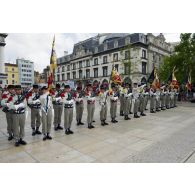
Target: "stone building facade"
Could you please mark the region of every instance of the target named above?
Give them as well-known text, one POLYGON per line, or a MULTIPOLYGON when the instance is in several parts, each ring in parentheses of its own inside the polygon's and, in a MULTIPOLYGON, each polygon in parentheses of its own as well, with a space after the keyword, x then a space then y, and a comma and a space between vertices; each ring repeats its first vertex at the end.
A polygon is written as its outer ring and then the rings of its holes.
POLYGON ((96 36, 80 42, 74 45, 73 51, 70 55, 66 53, 63 57, 58 58, 57 62, 58 66, 55 73, 55 82, 64 85, 68 81, 74 81, 75 84, 85 86, 87 82, 91 82, 95 85, 109 82, 111 72, 113 65, 122 76, 125 82, 131 83, 135 82, 139 84, 146 83, 148 77, 152 71, 154 66, 159 67, 163 62, 164 56, 169 56, 171 53, 171 48, 170 44, 165 41, 163 34, 156 36, 150 33, 146 34, 140 33, 129 34, 121 33, 108 33, 104 34, 99 34, 96 36))

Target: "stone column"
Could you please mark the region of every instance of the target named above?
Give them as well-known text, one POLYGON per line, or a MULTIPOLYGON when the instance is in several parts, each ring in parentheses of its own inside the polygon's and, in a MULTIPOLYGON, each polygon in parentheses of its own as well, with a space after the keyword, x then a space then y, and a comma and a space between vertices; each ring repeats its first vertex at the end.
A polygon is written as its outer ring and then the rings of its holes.
POLYGON ((4 46, 0 46, 0 73, 3 73, 4 75, 5 71, 5 65, 4 62, 5 64, 4 59, 4 46))

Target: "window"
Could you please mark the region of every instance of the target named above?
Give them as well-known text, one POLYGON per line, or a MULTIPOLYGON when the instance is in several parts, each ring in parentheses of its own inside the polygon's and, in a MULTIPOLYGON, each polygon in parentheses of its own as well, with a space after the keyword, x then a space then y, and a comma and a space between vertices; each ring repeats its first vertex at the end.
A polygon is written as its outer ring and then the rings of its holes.
POLYGON ((79 61, 79 68, 82 68, 82 61, 79 61))
POLYGON ((116 63, 115 68, 117 71, 118 73, 118 69, 119 65, 117 64, 116 63))
POLYGON ((76 70, 76 65, 77 64, 73 63, 72 68, 74 70, 76 70))
POLYGON ((70 80, 70 73, 67 73, 67 80, 70 80))
POLYGON ((124 66, 126 67, 124 67, 125 69, 124 73, 127 75, 130 73, 130 69, 129 64, 126 63, 124 66))
POLYGON ((98 68, 94 68, 94 78, 97 78, 98 76, 98 68))
POLYGON ((105 43, 104 46, 104 50, 107 50, 107 43, 105 43))
POLYGON ((62 74, 62 81, 66 80, 65 79, 65 74, 62 74))
POLYGON ((79 79, 82 79, 82 70, 79 70, 79 79))
POLYGON ((13 79, 12 82, 13 85, 15 83, 13 79))
POLYGON ((14 76, 16 75, 12 74, 12 78, 14 78, 14 76))
POLYGON ((76 79, 76 72, 73 72, 73 79, 76 79))
POLYGON ((87 69, 86 72, 86 78, 90 78, 90 69, 87 69))
POLYGON ((103 64, 106 64, 107 62, 107 56, 103 56, 103 64))
POLYGON ((156 59, 156 56, 154 52, 153 54, 153 61, 157 60, 156 59))
POLYGON ((146 59, 146 50, 142 50, 142 58, 146 59))
POLYGON ((62 70, 63 73, 65 71, 65 67, 63 65, 62 70))
POLYGON ((146 62, 142 62, 142 74, 146 75, 146 62))
POLYGON ((118 61, 118 53, 115 53, 113 56, 113 61, 116 61, 114 62, 118 61))
POLYGON ((60 67, 58 67, 58 74, 60 71, 60 67))
POLYGON ((89 67, 90 65, 90 61, 88 60, 86 60, 86 66, 89 67))
POLYGON ((126 51, 125 52, 125 59, 129 59, 130 57, 130 51, 128 50, 126 51))
POLYGON ((103 70, 103 75, 105 78, 108 74, 108 67, 107 66, 102 68, 103 70))
POLYGON ((14 72, 14 68, 12 68, 12 72, 14 72))
POLYGON ((126 45, 130 44, 130 37, 126 37, 125 42, 126 45))
POLYGON ((118 41, 115 41, 114 44, 114 48, 117 48, 118 46, 118 41))
POLYGON ((60 75, 57 75, 57 80, 59 83, 60 79, 60 75))
POLYGON ((95 58, 94 61, 94 65, 98 65, 98 58, 95 58))
POLYGON ((67 66, 67 71, 70 71, 70 65, 67 66))

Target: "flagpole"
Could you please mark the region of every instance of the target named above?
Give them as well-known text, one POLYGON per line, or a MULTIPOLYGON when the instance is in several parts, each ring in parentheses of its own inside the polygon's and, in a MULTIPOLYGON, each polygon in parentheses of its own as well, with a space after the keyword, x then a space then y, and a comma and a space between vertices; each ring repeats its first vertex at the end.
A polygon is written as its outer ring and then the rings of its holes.
MULTIPOLYGON (((109 88, 110 84, 111 80, 114 67, 114 60, 113 63, 111 73, 109 80, 108 86, 109 88)), ((104 104, 105 105, 107 100, 108 94, 107 92, 104 104)))

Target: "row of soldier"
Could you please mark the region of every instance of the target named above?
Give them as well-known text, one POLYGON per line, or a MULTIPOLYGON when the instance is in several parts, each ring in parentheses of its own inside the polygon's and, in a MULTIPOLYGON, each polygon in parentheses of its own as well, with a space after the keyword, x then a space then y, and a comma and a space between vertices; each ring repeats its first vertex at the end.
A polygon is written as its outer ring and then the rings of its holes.
MULTIPOLYGON (((79 86, 74 93, 68 84, 62 90, 60 84, 56 84, 56 87, 49 90, 44 86, 39 90, 39 85, 34 85, 27 93, 23 93, 20 85, 12 86, 14 85, 9 85, 6 91, 3 92, 1 103, 3 110, 6 114, 8 137, 9 141, 15 138, 15 146, 26 145, 26 141, 24 141, 25 129, 25 122, 27 114, 27 104, 30 108, 31 112, 31 120, 32 136, 43 134, 43 141, 52 139, 51 135, 52 121, 53 119, 54 130, 56 131, 65 129, 65 134, 67 135, 75 133, 71 130, 71 126, 73 119, 73 108, 76 107, 76 117, 77 125, 85 125, 82 121, 84 106, 84 97, 87 101, 87 124, 89 129, 94 128, 93 121, 94 123, 94 114, 95 110, 96 94, 94 93, 92 84, 88 84, 85 90, 83 90, 79 86), (64 109, 64 129, 61 124, 62 113, 64 109), (39 130, 42 122, 42 132, 39 130)), ((108 91, 104 85, 100 86, 98 102, 100 106, 100 118, 102 126, 108 125, 107 121, 108 99, 110 100, 110 115, 112 123, 117 123, 116 116, 117 118, 117 108, 119 100, 120 102, 120 115, 124 116, 124 120, 130 120, 129 114, 133 114, 135 119, 141 116, 146 116, 145 111, 147 108, 148 102, 150 99, 150 112, 154 113, 158 111, 176 107, 177 91, 174 87, 164 86, 157 88, 153 86, 148 87, 145 85, 138 86, 135 82, 132 87, 127 83, 122 87, 113 83, 108 91)))

